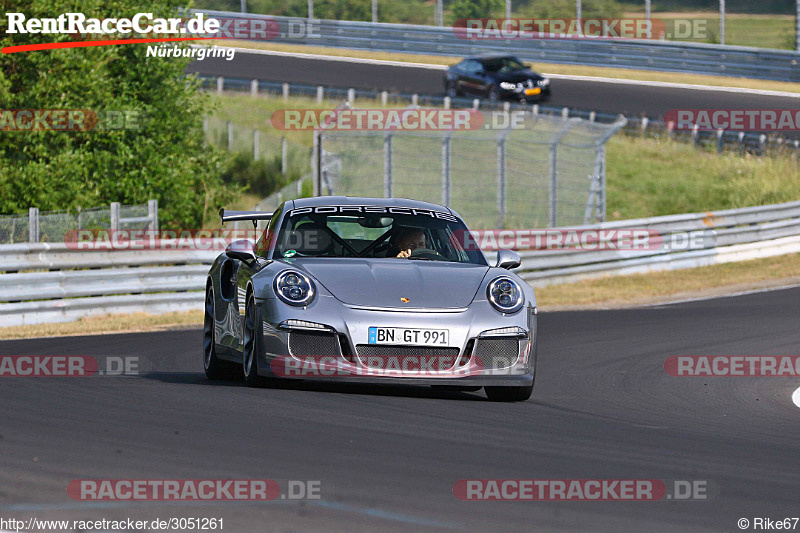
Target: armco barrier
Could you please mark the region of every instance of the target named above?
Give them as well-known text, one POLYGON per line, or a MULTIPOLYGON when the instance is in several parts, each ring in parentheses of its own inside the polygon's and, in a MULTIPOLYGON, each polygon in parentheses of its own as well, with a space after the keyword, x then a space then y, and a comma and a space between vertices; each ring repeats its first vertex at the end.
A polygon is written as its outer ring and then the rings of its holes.
MULTIPOLYGON (((645 40, 545 39, 470 40, 459 38, 451 27, 441 27, 350 21, 314 20, 314 32, 291 32, 288 25, 297 18, 268 16, 279 23, 281 37, 275 42, 295 44, 429 55, 462 56, 487 53, 512 53, 526 61, 535 61, 678 72, 686 72, 785 81, 800 81, 800 52, 733 46, 645 40), (303 34, 292 38, 293 33, 303 34)), ((266 18, 262 15, 200 10, 209 16, 227 19, 241 19, 266 18)))
MULTIPOLYGON (((218 250, 173 250, 77 251, 62 243, 23 243, 0 246, 0 282, 0 326, 7 326, 76 320, 84 316, 139 312, 159 313, 202 309, 206 272, 218 250)), ((703 248, 684 250, 677 249, 577 251, 562 250, 520 251, 523 262, 516 272, 535 287, 593 277, 692 267, 800 252, 800 201, 789 203, 710 212, 610 222, 570 229, 652 229, 666 240, 702 236, 703 248)))

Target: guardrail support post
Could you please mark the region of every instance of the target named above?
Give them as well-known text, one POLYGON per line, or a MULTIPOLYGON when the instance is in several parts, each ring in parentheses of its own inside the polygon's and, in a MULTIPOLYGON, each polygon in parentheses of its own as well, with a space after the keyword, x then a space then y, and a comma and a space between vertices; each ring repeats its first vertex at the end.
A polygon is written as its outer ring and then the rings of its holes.
POLYGON ((159 228, 158 213, 158 199, 152 199, 148 201, 148 217, 150 218, 150 222, 147 229, 153 232, 157 232, 159 228))
POLYGON ((451 132, 445 132, 442 138, 442 204, 448 208, 450 205, 451 179, 451 132))
POLYGON ((256 79, 252 79, 254 80, 251 80, 250 90, 251 96, 256 96, 258 95, 259 87, 258 80, 256 79))
POLYGON ((418 94, 414 93, 413 95, 412 93, 411 102, 412 106, 418 106, 418 94))
POLYGON ((220 76, 217 79, 217 83, 216 85, 218 95, 223 93, 224 85, 224 77, 220 76))
POLYGON ((121 206, 119 202, 112 202, 110 205, 110 226, 112 231, 118 231, 120 228, 120 210, 121 206))
POLYGON ((289 84, 287 83, 283 83, 282 86, 282 96, 284 101, 287 101, 289 97, 289 84))
POLYGON ((717 150, 718 154, 723 152, 724 142, 724 130, 722 129, 718 129, 717 132, 717 150))
POLYGON ((474 110, 478 110, 480 105, 480 100, 478 99, 474 99, 473 102, 473 108, 474 110))
POLYGON ((355 91, 353 88, 349 88, 347 94, 347 102, 351 105, 351 107, 354 102, 355 95, 355 91))
POLYGON ((324 87, 322 86, 317 86, 316 91, 316 101, 321 104, 323 102, 324 94, 324 87))
POLYGON ((449 96, 445 96, 443 102, 443 108, 446 109, 450 109, 451 107, 451 99, 449 96))
POLYGON ((384 197, 389 198, 393 196, 392 169, 392 154, 393 150, 392 143, 392 133, 387 133, 384 137, 384 197))
POLYGON ((645 136, 647 127, 649 123, 649 119, 646 116, 642 118, 641 130, 642 136, 645 136))
POLYGON ((40 237, 39 222, 39 209, 35 207, 31 207, 29 210, 29 242, 39 242, 40 237))
POLYGON ((382 91, 381 94, 381 104, 384 108, 385 107, 388 105, 388 92, 386 91, 382 91))
POLYGON ((286 176, 287 172, 288 163, 287 158, 287 141, 285 137, 281 137, 281 172, 283 176, 286 176))
POLYGON ((253 135, 253 157, 254 161, 258 161, 259 159, 259 130, 255 129, 254 128, 253 135))

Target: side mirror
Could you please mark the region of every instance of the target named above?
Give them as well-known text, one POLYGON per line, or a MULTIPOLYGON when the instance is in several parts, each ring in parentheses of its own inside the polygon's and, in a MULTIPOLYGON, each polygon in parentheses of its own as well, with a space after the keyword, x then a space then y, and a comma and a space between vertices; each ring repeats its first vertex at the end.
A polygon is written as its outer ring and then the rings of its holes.
POLYGON ((228 245, 224 253, 230 258, 239 260, 249 265, 250 264, 256 261, 256 256, 254 252, 254 244, 249 239, 244 239, 235 241, 228 245))
POLYGON ((517 252, 510 250, 502 249, 497 251, 497 258, 496 267, 510 270, 519 267, 521 264, 521 258, 517 252))

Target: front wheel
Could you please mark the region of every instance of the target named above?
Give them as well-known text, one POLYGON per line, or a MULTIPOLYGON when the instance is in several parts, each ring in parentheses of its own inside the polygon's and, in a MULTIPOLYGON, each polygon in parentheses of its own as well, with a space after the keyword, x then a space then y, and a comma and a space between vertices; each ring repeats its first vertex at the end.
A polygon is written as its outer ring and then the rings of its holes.
POLYGON ((531 385, 518 387, 484 387, 489 400, 497 402, 513 402, 526 401, 531 397, 533 388, 533 382, 531 385))
POLYGON ((245 384, 251 387, 258 387, 263 386, 264 380, 258 374, 258 339, 256 325, 256 310, 254 297, 251 292, 247 297, 246 303, 245 316, 242 366, 243 370, 243 375, 245 384))
POLYGON ((205 373, 208 379, 215 380, 226 378, 226 371, 230 369, 223 362, 219 360, 216 354, 215 343, 214 296, 210 286, 206 292, 204 311, 203 342, 204 353, 203 364, 205 373))

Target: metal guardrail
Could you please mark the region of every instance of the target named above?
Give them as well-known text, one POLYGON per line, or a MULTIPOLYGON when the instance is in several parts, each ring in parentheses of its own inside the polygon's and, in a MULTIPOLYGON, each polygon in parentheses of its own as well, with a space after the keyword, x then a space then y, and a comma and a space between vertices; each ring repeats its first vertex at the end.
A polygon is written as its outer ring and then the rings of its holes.
POLYGON ((523 261, 517 272, 525 280, 535 285, 567 282, 607 274, 617 275, 702 266, 796 252, 800 252, 800 201, 791 203, 752 207, 737 209, 610 222, 569 229, 591 230, 647 229, 656 232, 665 243, 700 243, 698 247, 668 245, 650 250, 610 250, 592 251, 570 250, 524 251, 520 253, 523 261))
MULTIPOLYGON (((84 316, 139 312, 159 313, 202 309, 207 268, 219 252, 215 250, 170 250, 168 245, 159 250, 82 251, 63 243, 21 243, 0 247, 0 300, 0 324, 7 326, 76 320, 84 316)), ((685 240, 700 235, 705 246, 698 249, 667 248, 641 251, 606 250, 602 251, 551 250, 539 251, 519 251, 524 261, 516 273, 535 286, 539 286, 601 276, 693 267, 800 252, 800 201, 789 203, 729 210, 620 221, 570 228, 576 230, 646 229, 656 231, 667 241, 679 235, 685 240)))
POLYGON ((459 38, 452 28, 352 21, 315 20, 313 33, 292 31, 289 26, 296 18, 204 10, 199 10, 208 15, 228 19, 272 19, 280 25, 280 42, 284 43, 430 55, 461 56, 488 53, 513 53, 523 60, 584 65, 733 76, 782 81, 800 81, 800 52, 735 46, 643 40, 557 39, 515 39, 471 40, 459 38))

